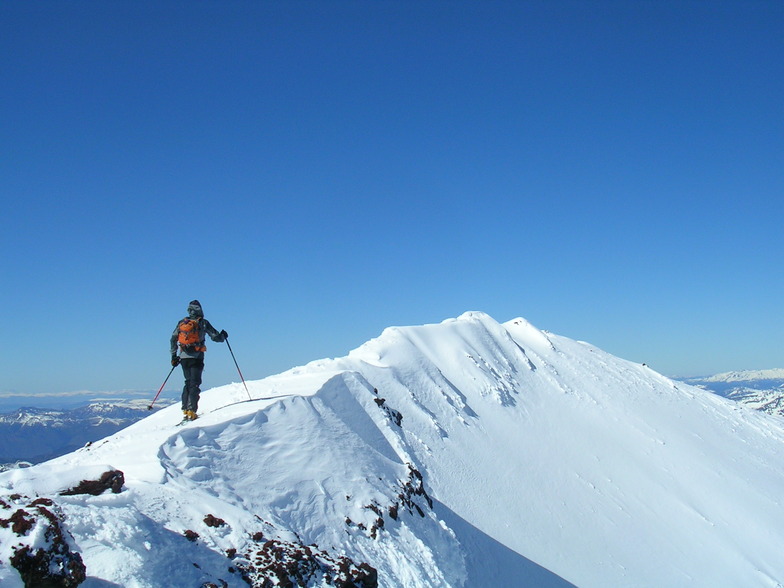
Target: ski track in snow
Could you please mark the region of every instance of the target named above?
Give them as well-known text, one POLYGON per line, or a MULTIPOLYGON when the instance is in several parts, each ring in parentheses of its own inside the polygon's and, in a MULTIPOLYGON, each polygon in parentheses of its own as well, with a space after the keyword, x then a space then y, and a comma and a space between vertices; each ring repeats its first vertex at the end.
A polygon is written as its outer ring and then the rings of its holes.
MULTIPOLYGON (((247 385, 251 396, 237 383, 203 392, 197 421, 178 427, 179 409, 171 406, 89 447, 35 467, 0 473, 0 498, 14 492, 52 497, 59 505, 88 569, 87 587, 190 587, 223 579, 230 586, 247 586, 229 567, 228 549, 251 550, 253 534, 304 544, 378 568, 380 586, 546 586, 775 586, 784 581, 784 515, 782 511, 784 422, 662 376, 647 367, 616 358, 591 345, 541 331, 521 318, 503 324, 475 311, 433 326, 393 327, 342 358, 320 360, 247 385), (125 489, 119 494, 63 497, 57 493, 110 468, 125 472, 125 489), (414 471, 421 472, 427 496, 409 493, 418 482, 414 471), (226 523, 212 528, 204 520, 210 513, 226 523), (199 535, 193 543, 183 536, 187 529, 199 535)), ((11 546, 0 541, 0 583, 13 587, 21 581, 8 564, 11 546)))

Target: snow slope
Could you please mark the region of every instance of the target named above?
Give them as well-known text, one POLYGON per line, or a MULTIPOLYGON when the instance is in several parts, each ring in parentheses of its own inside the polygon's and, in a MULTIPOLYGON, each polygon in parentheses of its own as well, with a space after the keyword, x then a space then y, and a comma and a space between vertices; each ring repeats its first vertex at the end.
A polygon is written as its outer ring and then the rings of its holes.
MULTIPOLYGON (((252 401, 240 383, 203 392, 199 420, 177 428, 178 408, 165 408, 105 440, 44 464, 0 474, 0 498, 14 493, 55 499, 87 567, 87 587, 201 586, 209 582, 246 587, 236 570, 253 557, 260 535, 291 544, 314 545, 323 553, 376 567, 380 586, 669 586, 780 586, 784 581, 784 514, 782 510, 784 425, 781 421, 608 354, 588 344, 543 332, 519 318, 502 325, 483 313, 467 313, 439 324, 389 329, 343 358, 318 361, 248 385, 252 401), (57 495, 61 491, 110 467, 125 472, 125 491, 93 497, 57 495), (207 514, 224 520, 224 525, 209 527, 207 514), (194 542, 184 537, 185 530, 199 534, 194 542)), ((0 528, 0 584, 22 586, 8 563, 12 547, 0 528)))

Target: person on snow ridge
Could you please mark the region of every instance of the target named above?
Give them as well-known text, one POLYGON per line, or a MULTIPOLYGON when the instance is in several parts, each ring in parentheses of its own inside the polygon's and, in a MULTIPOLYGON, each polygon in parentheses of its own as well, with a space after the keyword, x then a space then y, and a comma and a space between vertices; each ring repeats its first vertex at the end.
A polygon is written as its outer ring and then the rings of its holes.
POLYGON ((208 334, 214 342, 225 342, 229 336, 225 330, 218 332, 205 317, 199 300, 192 300, 187 307, 188 316, 179 321, 170 339, 171 362, 172 366, 182 365, 185 382, 182 395, 182 408, 185 420, 193 420, 197 418, 196 413, 198 406, 204 363, 205 339, 208 334), (180 354, 176 354, 179 348, 180 354))

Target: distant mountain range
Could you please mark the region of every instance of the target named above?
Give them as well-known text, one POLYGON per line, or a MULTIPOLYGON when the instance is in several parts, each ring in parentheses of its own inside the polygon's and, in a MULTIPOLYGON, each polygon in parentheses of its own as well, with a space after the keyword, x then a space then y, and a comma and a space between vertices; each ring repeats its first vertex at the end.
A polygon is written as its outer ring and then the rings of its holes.
MULTIPOLYGON (((148 400, 140 399, 94 402, 72 409, 47 409, 31 407, 24 407, 11 412, 0 414, 0 472, 8 465, 20 463, 37 463, 60 456, 110 435, 149 415, 148 400)), ((770 414, 784 417, 784 368, 752 371, 734 371, 708 376, 681 378, 679 380, 770 414)), ((167 406, 174 401, 163 398, 156 406, 156 410, 167 406)))
MULTIPOLYGON (((30 407, 24 407, 9 413, 0 414, 0 470, 4 469, 2 464, 15 464, 19 462, 38 463, 71 452, 91 442, 99 440, 120 430, 150 415, 148 400, 135 399, 109 402, 96 402, 73 409, 45 409, 30 407)), ((167 406, 172 401, 163 401, 158 407, 167 406)))
MULTIPOLYGON (((0 414, 0 472, 8 465, 20 463, 37 463, 60 456, 110 435, 150 415, 147 399, 92 402, 87 405, 71 409, 47 409, 31 407, 24 407, 11 412, 0 414)), ((700 377, 680 378, 681 381, 770 414, 784 417, 784 368, 752 371, 735 371, 700 377)), ((159 401, 155 409, 163 408, 174 402, 168 399, 159 401)))
POLYGON ((703 377, 684 378, 680 381, 705 389, 719 395, 736 401, 772 415, 784 416, 784 368, 752 371, 734 371, 703 377))

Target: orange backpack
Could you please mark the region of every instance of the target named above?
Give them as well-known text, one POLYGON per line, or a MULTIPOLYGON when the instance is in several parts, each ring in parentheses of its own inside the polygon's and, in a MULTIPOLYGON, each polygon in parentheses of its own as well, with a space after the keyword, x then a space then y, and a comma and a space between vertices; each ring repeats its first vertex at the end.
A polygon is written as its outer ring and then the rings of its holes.
POLYGON ((206 351, 206 347, 200 339, 199 326, 199 320, 194 320, 187 318, 181 320, 178 326, 178 341, 181 349, 186 349, 199 352, 206 351))

